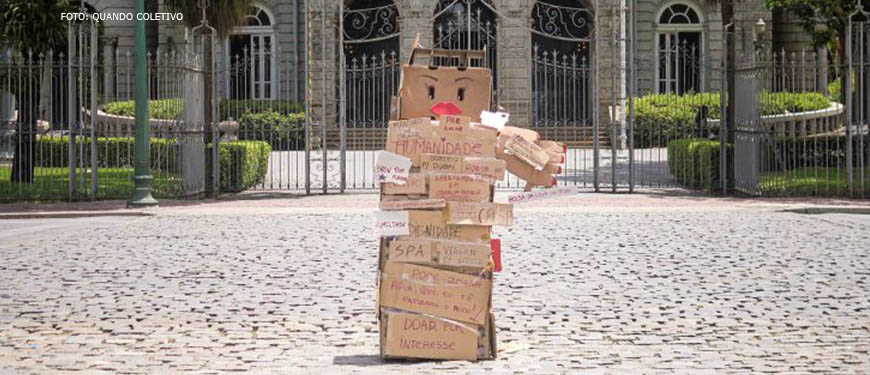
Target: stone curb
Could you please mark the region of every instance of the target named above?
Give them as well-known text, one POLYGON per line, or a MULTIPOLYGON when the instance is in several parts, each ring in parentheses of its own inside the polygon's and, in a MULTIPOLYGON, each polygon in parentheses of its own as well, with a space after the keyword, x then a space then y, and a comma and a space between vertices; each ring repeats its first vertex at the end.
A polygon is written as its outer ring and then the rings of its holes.
POLYGON ((784 212, 815 215, 820 214, 855 214, 870 215, 870 207, 809 207, 807 208, 798 208, 781 210, 784 212))
POLYGON ((109 216, 116 217, 142 217, 155 216, 157 213, 138 211, 128 211, 124 212, 112 211, 105 212, 95 211, 78 212, 74 211, 69 211, 65 212, 38 212, 16 213, 10 213, 0 214, 0 220, 29 219, 63 219, 76 218, 99 217, 105 217, 109 216))

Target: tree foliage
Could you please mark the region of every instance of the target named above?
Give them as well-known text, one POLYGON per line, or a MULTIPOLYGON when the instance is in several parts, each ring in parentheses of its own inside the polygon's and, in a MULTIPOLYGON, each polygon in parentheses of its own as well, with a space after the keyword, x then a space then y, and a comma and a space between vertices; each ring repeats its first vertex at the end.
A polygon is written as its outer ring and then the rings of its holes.
POLYGON ((804 30, 812 35, 814 44, 818 46, 826 44, 835 40, 842 35, 845 31, 849 16, 856 8, 856 0, 764 0, 767 9, 780 9, 789 11, 799 19, 804 30), (827 25, 827 30, 822 31, 816 30, 815 25, 820 22, 827 25))
POLYGON ((36 54, 49 51, 57 45, 64 42, 67 36, 67 22, 60 19, 60 14, 71 10, 68 0, 0 0, 0 39, 10 47, 24 52, 28 51, 36 54))
MULTIPOLYGON (((206 16, 208 23, 211 27, 215 28, 218 38, 222 39, 229 35, 237 25, 241 25, 250 8, 256 2, 253 0, 209 0, 210 5, 206 11, 206 16)), ((170 9, 184 14, 184 22, 190 27, 194 27, 200 25, 201 21, 202 11, 198 6, 199 1, 195 0, 166 0, 165 5, 170 9)))

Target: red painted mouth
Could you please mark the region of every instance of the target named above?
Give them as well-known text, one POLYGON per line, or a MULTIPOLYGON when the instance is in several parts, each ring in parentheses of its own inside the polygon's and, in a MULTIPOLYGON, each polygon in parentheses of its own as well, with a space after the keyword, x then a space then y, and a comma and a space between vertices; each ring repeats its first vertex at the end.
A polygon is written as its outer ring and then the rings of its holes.
POLYGON ((446 115, 458 115, 462 114, 462 109, 458 106, 452 102, 438 102, 430 107, 430 112, 437 116, 446 115))

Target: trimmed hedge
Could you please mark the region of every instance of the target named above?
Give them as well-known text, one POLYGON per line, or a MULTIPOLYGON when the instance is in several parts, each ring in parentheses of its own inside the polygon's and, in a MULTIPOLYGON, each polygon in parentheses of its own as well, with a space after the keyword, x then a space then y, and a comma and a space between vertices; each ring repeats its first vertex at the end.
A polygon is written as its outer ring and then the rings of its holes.
POLYGON ((219 103, 219 116, 222 121, 227 120, 231 117, 235 119, 240 119, 244 114, 262 112, 276 112, 282 114, 295 114, 304 113, 305 108, 303 104, 287 100, 249 99, 250 100, 227 99, 222 99, 219 103))
MULTIPOLYGON (((117 168, 133 166, 135 157, 135 138, 118 138, 98 137, 97 142, 98 153, 97 162, 99 168, 117 168)), ((69 136, 56 137, 38 136, 35 144, 34 167, 56 167, 69 165, 69 136)), ((151 138, 151 168, 157 170, 177 170, 178 157, 180 150, 175 139, 151 138)), ((90 161, 91 153, 91 139, 84 137, 75 137, 75 151, 77 160, 90 161)))
POLYGON ((274 150, 297 150, 304 149, 304 124, 305 118, 303 113, 293 113, 285 115, 274 111, 266 111, 268 112, 250 113, 245 114, 239 119, 238 140, 255 140, 268 142, 274 150))
MULTIPOLYGON (((678 183, 690 187, 705 190, 716 190, 721 186, 720 161, 720 142, 701 138, 691 138, 672 141, 668 143, 668 164, 669 170, 678 183)), ((733 147, 729 144, 727 148, 727 157, 732 159, 733 147)), ((728 181, 733 181, 733 171, 728 167, 728 181)))
MULTIPOLYGON (((272 150, 267 142, 257 141, 220 142, 220 156, 221 192, 237 192, 250 188, 263 180, 268 169, 268 157, 272 150)), ((97 138, 99 168, 128 168, 134 165, 134 152, 135 142, 134 138, 97 138)), ((36 167, 53 167, 68 166, 69 137, 37 137, 34 162, 36 167)), ((163 171, 180 174, 180 144, 174 139, 151 138, 151 168, 155 171, 163 171)), ((77 160, 90 160, 91 151, 90 138, 76 137, 76 150, 77 160)))
MULTIPOLYGON (((183 101, 178 98, 171 99, 149 100, 149 118, 167 120, 174 120, 179 119, 183 109, 183 101)), ((135 117, 135 100, 111 102, 104 106, 103 111, 109 114, 130 117, 135 117)))
MULTIPOLYGON (((635 102, 634 146, 638 148, 665 147, 672 139, 705 136, 704 131, 697 129, 701 108, 706 107, 709 112, 706 117, 712 119, 720 119, 720 93, 693 93, 681 95, 673 94, 654 94, 638 98, 635 102)), ((830 105, 828 101, 822 94, 813 92, 803 93, 761 93, 761 111, 763 115, 803 112, 824 109, 830 105)))
MULTIPOLYGON (((833 167, 846 165, 846 156, 847 140, 845 135, 835 134, 826 134, 797 137, 777 137, 772 145, 768 143, 763 166, 765 170, 779 170, 806 167, 833 167)), ((870 135, 852 135, 853 159, 853 166, 860 167, 859 162, 867 156, 862 155, 861 151, 870 148, 870 135), (861 147, 863 137, 863 150, 861 147)))
MULTIPOLYGON (((247 113, 266 112, 275 112, 283 114, 297 115, 301 116, 305 109, 303 104, 287 100, 276 100, 254 99, 249 100, 221 99, 219 103, 218 114, 221 122, 231 118, 238 119, 247 113)), ((155 119, 174 120, 179 119, 183 112, 183 100, 179 98, 149 100, 149 118, 155 119)), ((102 110, 109 114, 122 116, 135 117, 135 100, 106 103, 102 110)))
POLYGON ((250 188, 263 181, 268 169, 268 158, 272 150, 268 143, 259 141, 232 141, 220 143, 220 188, 222 192, 238 192, 250 188))

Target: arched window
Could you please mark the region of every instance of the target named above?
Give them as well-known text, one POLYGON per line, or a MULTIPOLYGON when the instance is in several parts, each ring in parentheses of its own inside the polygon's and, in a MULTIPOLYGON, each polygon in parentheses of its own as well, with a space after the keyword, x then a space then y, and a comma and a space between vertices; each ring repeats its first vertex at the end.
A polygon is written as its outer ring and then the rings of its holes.
POLYGON ((577 127, 591 125, 592 94, 590 90, 592 78, 590 74, 592 41, 594 15, 588 6, 579 0, 542 0, 536 2, 531 14, 532 30, 532 83, 532 124, 536 127, 577 127))
POLYGON ((702 18, 698 11, 690 5, 682 3, 674 3, 660 10, 657 20, 656 47, 657 51, 656 70, 657 93, 675 93, 679 94, 702 91, 702 63, 703 35, 702 18))
POLYGON ((390 100, 398 91, 400 67, 398 60, 399 40, 399 27, 398 22, 399 10, 393 0, 345 0, 342 23, 343 50, 345 58, 345 93, 346 97, 345 116, 348 128, 386 128, 389 120, 390 100))
POLYGON ((244 25, 236 28, 228 38, 227 43, 228 58, 231 63, 228 92, 231 99, 273 99, 277 90, 275 77, 276 73, 276 54, 274 50, 277 44, 273 19, 270 13, 263 7, 259 5, 254 5, 249 8, 244 25))

